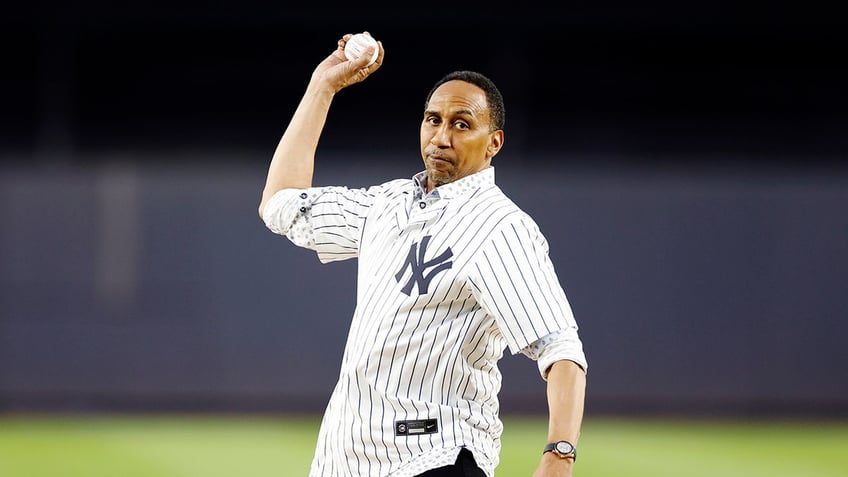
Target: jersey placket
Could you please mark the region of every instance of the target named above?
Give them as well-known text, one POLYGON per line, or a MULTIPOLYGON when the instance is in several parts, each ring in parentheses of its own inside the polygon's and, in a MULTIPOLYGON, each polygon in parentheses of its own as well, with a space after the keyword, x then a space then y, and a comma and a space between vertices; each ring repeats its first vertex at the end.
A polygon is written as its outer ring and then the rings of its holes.
POLYGON ((417 231, 424 230, 428 224, 432 224, 439 219, 444 211, 447 201, 441 199, 438 193, 433 193, 428 196, 413 201, 409 210, 409 218, 402 230, 402 234, 417 231))

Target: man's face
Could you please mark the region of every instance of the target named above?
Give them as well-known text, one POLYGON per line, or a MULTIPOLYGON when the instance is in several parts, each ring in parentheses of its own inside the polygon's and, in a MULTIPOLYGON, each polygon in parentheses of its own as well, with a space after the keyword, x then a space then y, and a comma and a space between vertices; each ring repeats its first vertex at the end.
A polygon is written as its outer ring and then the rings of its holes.
POLYGON ((503 141, 503 130, 490 131, 490 113, 484 91, 477 86, 461 81, 455 80, 444 83, 434 91, 425 110, 420 132, 421 151, 428 177, 427 191, 431 190, 435 187, 452 182, 485 169, 490 165, 491 159, 501 148, 503 141))

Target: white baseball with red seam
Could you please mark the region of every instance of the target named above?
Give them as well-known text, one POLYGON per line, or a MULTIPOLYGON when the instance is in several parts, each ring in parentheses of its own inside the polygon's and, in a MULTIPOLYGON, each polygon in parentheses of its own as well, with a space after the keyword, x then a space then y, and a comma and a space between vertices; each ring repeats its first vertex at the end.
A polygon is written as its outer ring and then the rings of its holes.
POLYGON ((377 41, 372 37, 365 33, 356 33, 346 43, 344 49, 345 55, 348 60, 355 60, 361 56, 369 46, 374 46, 374 51, 370 60, 366 66, 369 66, 375 62, 379 53, 379 49, 377 41))

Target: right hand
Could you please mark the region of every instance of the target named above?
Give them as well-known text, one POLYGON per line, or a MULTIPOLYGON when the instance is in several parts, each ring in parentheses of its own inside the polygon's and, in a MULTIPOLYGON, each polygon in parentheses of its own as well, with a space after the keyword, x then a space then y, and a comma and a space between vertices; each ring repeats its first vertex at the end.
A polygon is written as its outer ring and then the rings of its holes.
POLYGON ((379 53, 375 62, 369 66, 366 66, 371 55, 368 51, 355 60, 347 60, 344 53, 345 44, 353 34, 347 33, 339 40, 337 48, 317 66, 312 75, 312 82, 322 82, 335 93, 346 87, 363 81, 382 66, 384 54, 382 43, 378 40, 379 53))

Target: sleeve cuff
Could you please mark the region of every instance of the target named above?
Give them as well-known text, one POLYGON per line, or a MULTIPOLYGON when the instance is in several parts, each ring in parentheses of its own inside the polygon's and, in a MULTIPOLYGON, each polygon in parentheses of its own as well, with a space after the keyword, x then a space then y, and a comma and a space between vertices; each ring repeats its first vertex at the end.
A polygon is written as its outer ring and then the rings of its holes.
POLYGON ((584 371, 588 371, 588 365, 583 348, 582 343, 578 335, 576 328, 572 327, 552 333, 547 336, 536 341, 521 351, 525 355, 537 361, 538 369, 543 380, 547 381, 547 373, 551 365, 557 361, 564 360, 569 360, 574 362, 580 366, 584 371))
POLYGON ((296 189, 282 189, 273 195, 266 205, 263 211, 263 220, 267 228, 273 232, 280 235, 286 235, 289 231, 299 214, 305 213, 311 206, 308 190, 296 189))

